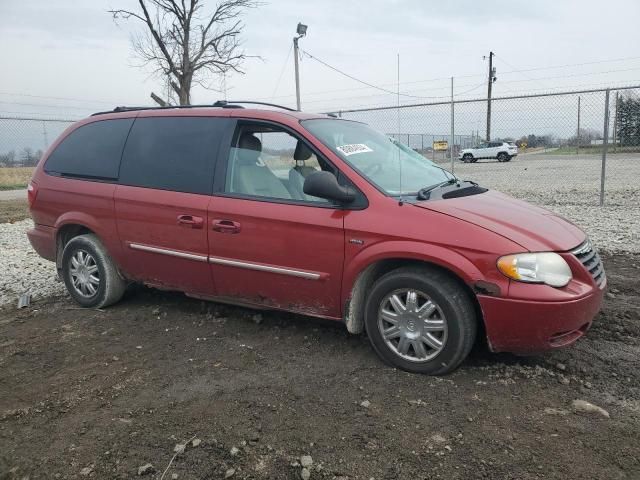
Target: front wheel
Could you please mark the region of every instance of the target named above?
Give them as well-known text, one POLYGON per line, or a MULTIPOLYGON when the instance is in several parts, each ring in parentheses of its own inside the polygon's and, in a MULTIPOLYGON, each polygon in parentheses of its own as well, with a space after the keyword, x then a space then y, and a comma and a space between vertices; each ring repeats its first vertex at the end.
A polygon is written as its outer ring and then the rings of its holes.
POLYGON ((510 159, 509 155, 503 152, 502 152, 498 154, 497 159, 500 162, 508 162, 510 159))
POLYGON ((437 269, 409 267, 395 270, 381 277, 374 285, 367 299, 365 310, 365 326, 373 348, 384 361, 405 371, 434 375, 446 374, 454 370, 467 356, 475 340, 477 319, 472 302, 467 292, 448 274, 437 269))
POLYGON ((463 162, 466 163, 473 162, 473 155, 471 154, 464 154, 462 158, 463 162))

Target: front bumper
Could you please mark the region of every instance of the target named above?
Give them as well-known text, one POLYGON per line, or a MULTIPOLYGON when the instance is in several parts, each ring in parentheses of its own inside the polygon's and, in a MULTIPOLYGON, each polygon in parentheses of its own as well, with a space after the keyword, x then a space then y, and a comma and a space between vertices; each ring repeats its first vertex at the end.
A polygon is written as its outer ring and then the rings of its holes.
POLYGON ((36 224, 33 228, 27 231, 27 236, 34 250, 42 257, 48 260, 55 261, 56 259, 56 230, 52 227, 36 224))
POLYGON ((590 327, 601 306, 605 289, 595 289, 587 295, 575 300, 555 302, 520 300, 487 296, 477 296, 483 313, 489 347, 493 352, 506 352, 528 354, 567 346, 578 340, 590 327))

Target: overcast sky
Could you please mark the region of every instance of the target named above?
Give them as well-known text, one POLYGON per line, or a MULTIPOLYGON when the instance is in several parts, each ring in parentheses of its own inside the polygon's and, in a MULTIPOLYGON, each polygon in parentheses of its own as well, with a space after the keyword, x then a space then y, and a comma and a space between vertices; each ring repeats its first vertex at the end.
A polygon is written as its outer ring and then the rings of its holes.
MULTIPOLYGON (((294 106, 293 57, 285 63, 298 20, 309 25, 308 35, 300 43, 302 48, 320 59, 367 82, 395 90, 397 53, 400 57, 400 91, 428 100, 449 95, 449 76, 455 76, 456 92, 466 97, 486 95, 486 61, 481 58, 493 49, 497 71, 496 96, 521 92, 539 92, 562 88, 583 88, 640 83, 640 4, 639 0, 581 1, 545 0, 541 1, 473 0, 448 1, 392 0, 347 1, 343 0, 274 0, 245 15, 245 53, 262 57, 245 61, 245 75, 234 74, 228 78, 229 98, 264 99, 294 106)), ((150 69, 138 68, 130 46, 130 31, 140 27, 132 22, 114 23, 107 9, 121 7, 135 8, 134 0, 0 0, 0 42, 3 60, 0 72, 0 113, 58 114, 76 118, 89 112, 119 105, 150 104, 149 92, 163 93, 163 81, 150 75, 150 69)), ((302 58, 302 109, 317 111, 396 102, 393 95, 377 92, 342 76, 308 58, 302 58)), ((208 103, 221 97, 220 93, 194 88, 193 103, 208 103)))

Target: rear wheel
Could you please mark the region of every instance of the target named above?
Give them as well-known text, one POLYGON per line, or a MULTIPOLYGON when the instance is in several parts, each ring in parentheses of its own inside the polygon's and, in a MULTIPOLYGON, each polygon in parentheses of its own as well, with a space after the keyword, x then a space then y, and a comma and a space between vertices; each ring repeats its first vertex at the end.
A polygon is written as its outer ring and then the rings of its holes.
POLYGON ((508 154, 504 152, 500 152, 497 157, 498 161, 501 162, 506 162, 510 160, 510 158, 508 154))
POLYGON ((365 325, 372 345, 377 354, 386 362, 405 371, 435 375, 439 375, 451 372, 466 358, 474 342, 476 331, 476 317, 472 302, 467 293, 450 275, 437 269, 409 267, 396 270, 384 275, 375 283, 367 300, 365 310, 365 325))
POLYGON ((472 162, 474 161, 473 156, 472 154, 466 153, 468 154, 464 154, 462 158, 463 162, 466 163, 472 162))
POLYGON ((75 237, 68 242, 64 249, 62 259, 62 273, 67 290, 74 300, 81 306, 91 308, 98 308, 107 306, 117 302, 122 296, 126 288, 126 282, 119 274, 113 261, 98 238, 92 233, 75 237))

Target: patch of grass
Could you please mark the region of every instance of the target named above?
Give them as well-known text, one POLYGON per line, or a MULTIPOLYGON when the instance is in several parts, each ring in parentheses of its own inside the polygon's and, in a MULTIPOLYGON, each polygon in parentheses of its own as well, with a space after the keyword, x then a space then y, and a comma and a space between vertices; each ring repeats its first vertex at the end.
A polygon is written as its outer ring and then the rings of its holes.
POLYGON ((34 167, 6 167, 4 168, 0 168, 0 190, 4 190, 21 189, 25 188, 30 180, 34 170, 34 167))
POLYGON ((0 223, 11 223, 25 219, 30 217, 27 200, 25 199, 20 199, 18 200, 4 200, 0 201, 0 223))

